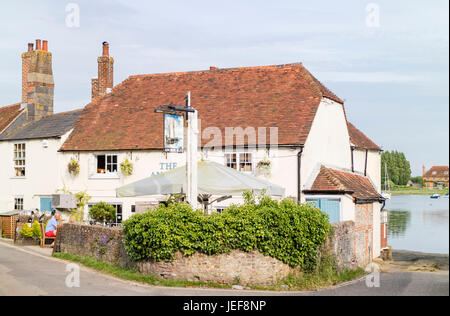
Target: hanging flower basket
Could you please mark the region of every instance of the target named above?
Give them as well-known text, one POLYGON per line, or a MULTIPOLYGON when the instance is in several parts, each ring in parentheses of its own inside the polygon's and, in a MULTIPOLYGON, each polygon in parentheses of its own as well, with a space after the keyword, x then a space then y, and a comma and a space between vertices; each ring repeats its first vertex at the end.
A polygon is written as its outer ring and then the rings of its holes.
POLYGON ((80 166, 78 162, 74 159, 72 159, 70 163, 68 165, 68 169, 69 173, 75 176, 77 176, 79 174, 80 170, 80 166))
POLYGON ((133 163, 126 159, 125 161, 120 164, 122 174, 126 176, 128 176, 132 175, 133 171, 133 163))
POLYGON ((268 176, 270 176, 272 166, 272 162, 269 160, 265 159, 258 162, 257 165, 258 174, 268 176))

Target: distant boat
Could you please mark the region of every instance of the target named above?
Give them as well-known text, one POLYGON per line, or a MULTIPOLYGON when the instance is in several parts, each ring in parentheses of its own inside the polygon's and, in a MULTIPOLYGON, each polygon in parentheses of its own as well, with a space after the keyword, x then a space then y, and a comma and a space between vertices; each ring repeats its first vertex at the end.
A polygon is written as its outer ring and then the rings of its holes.
POLYGON ((441 197, 440 194, 432 194, 434 195, 430 196, 430 198, 435 199, 439 199, 441 197))
POLYGON ((387 169, 387 165, 385 162, 385 169, 384 186, 384 190, 381 194, 384 199, 391 199, 390 187, 388 174, 387 169))

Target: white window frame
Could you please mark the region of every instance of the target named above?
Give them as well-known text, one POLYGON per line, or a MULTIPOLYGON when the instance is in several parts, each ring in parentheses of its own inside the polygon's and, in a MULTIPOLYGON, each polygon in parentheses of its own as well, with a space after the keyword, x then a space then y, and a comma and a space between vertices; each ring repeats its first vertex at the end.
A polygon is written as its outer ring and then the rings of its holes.
POLYGON ((14 210, 17 211, 23 211, 24 209, 24 197, 22 196, 15 196, 14 199, 14 210), (15 207, 19 204, 20 206, 20 203, 18 203, 18 200, 21 200, 21 208, 20 208, 15 207))
POLYGON ((96 160, 96 167, 95 174, 97 175, 101 175, 106 174, 113 175, 118 174, 119 170, 119 155, 117 154, 97 154, 96 156, 95 154, 96 160), (104 156, 105 158, 105 171, 104 173, 98 172, 99 168, 98 167, 98 157, 100 156, 104 156), (116 171, 108 171, 108 166, 112 166, 115 164, 116 166, 116 171), (115 156, 116 158, 116 163, 112 162, 108 162, 108 158, 111 158, 115 156))
POLYGON ((24 142, 15 142, 13 145, 13 159, 14 177, 17 178, 25 178, 26 176, 26 143, 24 142), (19 168, 23 168, 24 175, 17 175, 17 169, 21 169, 19 168), (16 150, 17 146, 23 146, 23 149, 16 150), (19 161, 23 161, 23 164, 17 164, 15 163, 19 161), (20 156, 21 154, 21 157, 17 157, 20 156))
POLYGON ((234 151, 232 152, 225 152, 224 154, 225 166, 229 167, 241 172, 246 173, 253 173, 255 169, 254 162, 254 154, 253 152, 245 151, 234 151), (249 155, 249 160, 248 162, 244 162, 245 165, 249 165, 251 166, 251 170, 250 171, 246 171, 241 168, 241 155, 249 155), (231 163, 229 159, 230 155, 232 160, 233 159, 233 155, 235 155, 235 161, 231 160, 231 163), (236 168, 231 167, 232 164, 236 164, 236 168))

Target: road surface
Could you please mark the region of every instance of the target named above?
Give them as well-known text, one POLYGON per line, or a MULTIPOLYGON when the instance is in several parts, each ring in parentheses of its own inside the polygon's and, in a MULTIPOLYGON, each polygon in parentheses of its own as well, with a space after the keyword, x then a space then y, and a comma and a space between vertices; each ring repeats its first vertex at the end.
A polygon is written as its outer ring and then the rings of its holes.
POLYGON ((95 296, 227 296, 302 295, 320 296, 377 295, 449 295, 449 278, 448 271, 434 273, 420 272, 409 272, 381 273, 380 287, 367 287, 364 279, 333 289, 310 292, 278 292, 188 288, 147 286, 132 282, 124 281, 95 271, 84 267, 80 267, 80 287, 66 287, 66 279, 70 272, 65 272, 68 262, 43 255, 25 248, 21 248, 0 242, 0 296, 25 295, 29 296, 48 295, 95 296))

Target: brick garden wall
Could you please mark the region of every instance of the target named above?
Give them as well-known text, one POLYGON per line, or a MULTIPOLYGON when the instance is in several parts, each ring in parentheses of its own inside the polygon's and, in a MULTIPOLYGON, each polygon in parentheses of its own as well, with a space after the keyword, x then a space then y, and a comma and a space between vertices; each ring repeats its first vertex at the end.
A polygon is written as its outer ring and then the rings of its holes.
POLYGON ((373 204, 356 204, 355 215, 355 256, 358 266, 363 267, 367 266, 371 262, 373 258, 373 204))

